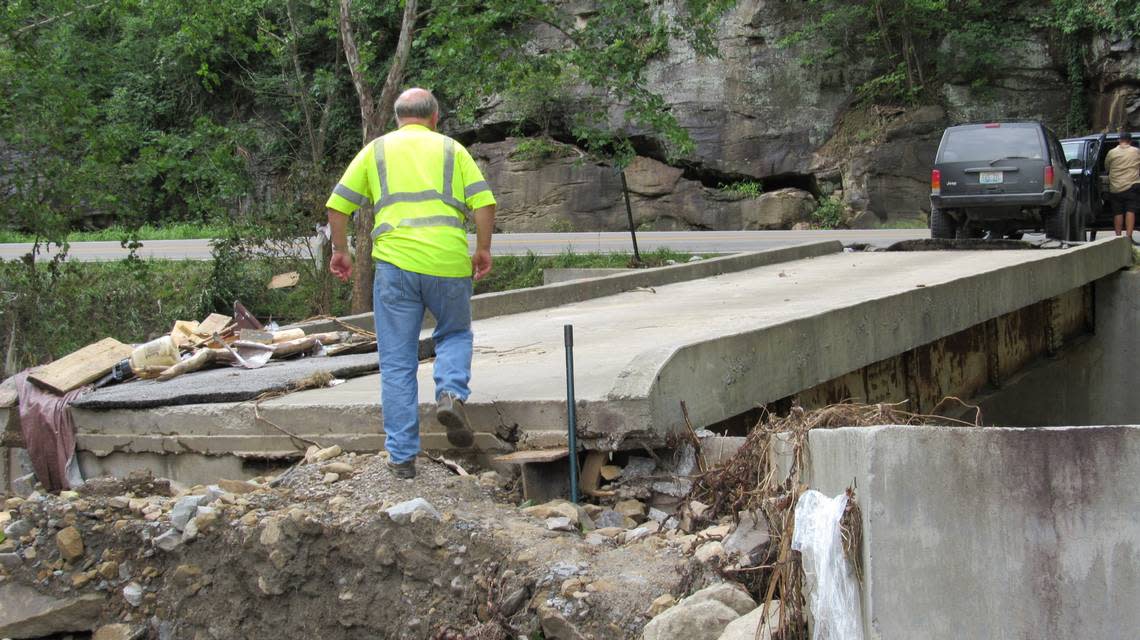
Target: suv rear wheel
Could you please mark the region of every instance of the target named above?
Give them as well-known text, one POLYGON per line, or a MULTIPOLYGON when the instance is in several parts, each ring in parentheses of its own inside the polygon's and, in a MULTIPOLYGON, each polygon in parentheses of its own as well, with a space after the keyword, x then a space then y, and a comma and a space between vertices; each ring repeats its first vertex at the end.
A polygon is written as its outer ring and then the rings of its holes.
POLYGON ((957 231, 957 221, 947 213, 938 208, 932 207, 930 221, 931 237, 935 239, 955 239, 957 231))

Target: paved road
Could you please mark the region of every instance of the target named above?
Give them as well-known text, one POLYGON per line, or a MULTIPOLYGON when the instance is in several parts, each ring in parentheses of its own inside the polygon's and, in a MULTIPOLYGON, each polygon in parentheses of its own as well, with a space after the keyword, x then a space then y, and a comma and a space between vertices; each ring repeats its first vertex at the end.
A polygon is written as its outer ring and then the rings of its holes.
MULTIPOLYGON (((639 249, 645 251, 661 248, 698 253, 732 253, 765 249, 811 241, 836 239, 846 244, 870 244, 882 247, 901 240, 929 237, 929 231, 922 229, 898 230, 784 231, 724 231, 644 232, 637 234, 639 249)), ((630 234, 621 232, 587 232, 583 233, 539 233, 495 234, 493 241, 494 253, 519 255, 531 252, 540 255, 553 255, 569 251, 577 253, 603 252, 632 252, 630 234)), ((191 240, 156 240, 144 242, 139 252, 140 257, 173 259, 206 260, 211 258, 209 239, 191 240)), ((128 253, 118 242, 83 242, 70 244, 69 258, 82 261, 122 260, 128 253)), ((20 258, 32 249, 29 243, 0 244, 0 259, 9 260, 20 258)), ((46 260, 51 254, 42 254, 39 259, 46 260)))

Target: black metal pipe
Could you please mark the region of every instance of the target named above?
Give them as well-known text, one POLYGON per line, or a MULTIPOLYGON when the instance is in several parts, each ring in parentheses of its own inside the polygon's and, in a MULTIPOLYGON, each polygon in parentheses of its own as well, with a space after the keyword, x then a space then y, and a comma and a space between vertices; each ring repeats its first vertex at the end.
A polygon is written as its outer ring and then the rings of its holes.
POLYGON ((567 396, 568 428, 569 476, 571 501, 577 503, 579 499, 578 492, 578 459, 576 429, 575 395, 574 390, 573 351, 573 326, 568 324, 564 326, 564 341, 566 352, 567 396))
POLYGON ((640 265, 641 261, 636 238, 636 234, 633 220, 629 193, 625 174, 623 169, 620 174, 629 228, 632 240, 635 262, 640 265))

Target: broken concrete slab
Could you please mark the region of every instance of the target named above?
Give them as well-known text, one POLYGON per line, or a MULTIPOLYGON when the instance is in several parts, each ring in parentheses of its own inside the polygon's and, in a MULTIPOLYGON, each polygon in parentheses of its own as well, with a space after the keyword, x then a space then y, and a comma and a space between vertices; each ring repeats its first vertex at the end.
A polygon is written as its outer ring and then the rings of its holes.
POLYGON ((283 391, 318 372, 327 372, 338 378, 350 378, 378 371, 378 360, 375 354, 358 354, 335 357, 319 357, 273 361, 258 369, 242 369, 227 367, 198 372, 163 382, 141 380, 103 388, 81 397, 73 403, 73 407, 90 410, 100 410, 126 408, 139 409, 203 403, 239 402, 253 399, 266 392, 283 391))
POLYGON ((68 598, 59 598, 41 593, 30 587, 10 581, 0 584, 0 637, 13 639, 36 638, 63 633, 91 631, 96 626, 105 599, 103 595, 91 594, 68 598))
POLYGON ((741 512, 737 514, 737 524, 733 531, 724 541, 724 548, 731 557, 738 557, 749 566, 762 560, 771 539, 767 520, 760 510, 741 512))

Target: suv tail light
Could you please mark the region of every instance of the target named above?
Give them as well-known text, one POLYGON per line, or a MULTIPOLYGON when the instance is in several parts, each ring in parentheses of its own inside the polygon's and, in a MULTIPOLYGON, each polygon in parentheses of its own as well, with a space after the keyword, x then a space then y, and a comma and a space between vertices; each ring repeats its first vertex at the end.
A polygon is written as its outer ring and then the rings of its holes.
POLYGON ((1050 165, 1044 166, 1044 189, 1053 189, 1055 182, 1054 168, 1050 165))
POLYGON ((941 189, 941 172, 937 169, 933 169, 931 172, 931 195, 940 195, 941 189))

